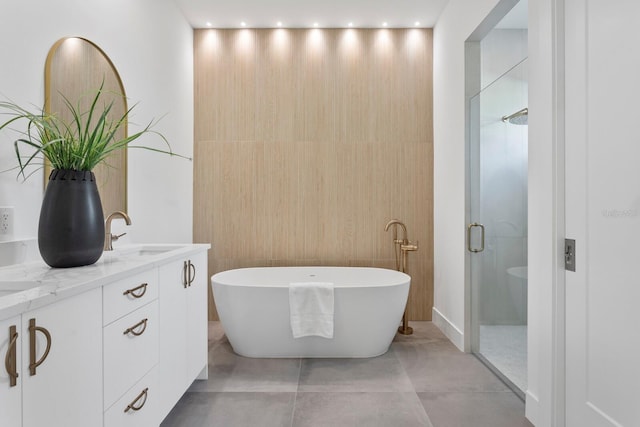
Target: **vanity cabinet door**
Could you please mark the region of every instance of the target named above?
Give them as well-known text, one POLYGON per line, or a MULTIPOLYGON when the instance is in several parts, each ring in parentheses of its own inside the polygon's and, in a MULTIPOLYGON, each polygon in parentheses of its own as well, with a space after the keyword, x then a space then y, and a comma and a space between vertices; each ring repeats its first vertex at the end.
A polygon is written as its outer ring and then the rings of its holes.
POLYGON ((161 392, 161 417, 164 418, 194 380, 207 367, 207 295, 206 291, 207 275, 206 251, 160 267, 159 276, 160 353, 159 358, 159 381, 161 392))
POLYGON ((18 316, 0 321, 0 360, 2 363, 0 370, 0 425, 5 426, 22 426, 22 389, 21 382, 23 373, 20 368, 21 354, 20 334, 21 326, 21 319, 19 315, 18 316))
POLYGON ((102 312, 101 289, 97 288, 81 294, 23 314, 22 319, 21 345, 22 349, 22 369, 20 373, 23 390, 23 427, 61 426, 74 427, 101 426, 103 410, 102 400, 102 312), (33 360, 37 366, 33 367, 33 360))
POLYGON ((206 379, 208 362, 208 296, 207 287, 209 281, 207 259, 207 252, 201 252, 190 257, 189 261, 191 266, 190 283, 187 289, 187 373, 189 385, 195 379, 206 379), (199 377, 204 368, 205 371, 203 377, 199 377))
POLYGON ((186 289, 183 285, 183 261, 169 263, 159 268, 159 319, 160 323, 159 336, 159 382, 161 395, 160 399, 161 415, 162 420, 180 398, 188 386, 186 382, 187 371, 186 362, 186 318, 187 314, 186 299, 186 289))

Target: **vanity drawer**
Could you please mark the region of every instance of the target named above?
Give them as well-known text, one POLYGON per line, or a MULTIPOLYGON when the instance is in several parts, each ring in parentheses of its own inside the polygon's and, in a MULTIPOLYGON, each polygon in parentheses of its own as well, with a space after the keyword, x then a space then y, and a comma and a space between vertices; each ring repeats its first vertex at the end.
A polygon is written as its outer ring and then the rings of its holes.
POLYGON ((157 269, 152 269, 112 283, 103 287, 103 325, 107 325, 112 322, 148 303, 158 297, 158 274, 157 269))
POLYGON ((157 367, 155 367, 135 384, 112 406, 104 413, 104 427, 156 427, 160 424, 159 413, 159 393, 157 367))
POLYGON ((158 362, 159 345, 158 336, 158 299, 112 323, 103 329, 104 373, 104 407, 107 408, 122 396, 122 394, 154 367, 158 362))

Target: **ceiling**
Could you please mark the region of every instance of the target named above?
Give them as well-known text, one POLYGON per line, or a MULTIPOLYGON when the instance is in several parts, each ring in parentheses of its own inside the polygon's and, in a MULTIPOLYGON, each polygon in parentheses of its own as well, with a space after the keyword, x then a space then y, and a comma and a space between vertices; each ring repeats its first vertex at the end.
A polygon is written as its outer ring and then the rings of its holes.
POLYGON ((243 21, 249 28, 270 28, 277 27, 280 21, 285 28, 311 28, 316 22, 318 27, 331 28, 348 27, 351 22, 355 28, 383 27, 385 21, 390 28, 401 28, 417 26, 424 27, 433 27, 448 0, 271 0, 174 0, 193 28, 240 28, 243 21))

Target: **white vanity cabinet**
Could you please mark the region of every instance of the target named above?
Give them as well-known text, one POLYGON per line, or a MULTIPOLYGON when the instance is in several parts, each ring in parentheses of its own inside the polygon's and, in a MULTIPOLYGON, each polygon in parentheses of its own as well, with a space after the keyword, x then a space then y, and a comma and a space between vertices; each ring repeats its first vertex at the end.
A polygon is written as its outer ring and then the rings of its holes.
POLYGON ((159 300, 160 306, 160 348, 159 377, 161 393, 162 420, 166 416, 194 380, 206 378, 208 362, 207 351, 207 289, 208 279, 206 250, 160 267, 159 272, 160 290, 159 300))
POLYGON ((58 426, 73 427, 98 426, 102 424, 102 373, 102 309, 100 289, 93 289, 86 292, 22 314, 21 334, 22 363, 19 373, 22 384, 22 427, 58 426))
POLYGON ((22 426, 22 383, 21 379, 18 375, 22 374, 21 367, 22 347, 20 342, 21 322, 21 316, 14 317, 0 321, 0 360, 2 363, 2 369, 0 369, 0 412, 2 419, 0 425, 13 426, 22 426))
POLYGON ((103 332, 104 352, 104 427, 145 426, 157 426, 160 421, 158 414, 159 392, 155 373, 159 352, 158 340, 159 328, 158 299, 158 268, 153 268, 103 287, 103 308, 104 328, 103 332))
MULTIPOLYGON (((207 245, 182 245, 175 247, 159 245, 114 254, 96 265, 71 269, 49 269, 35 263, 29 281, 43 284, 31 292, 0 296, 0 380, 0 427, 158 427, 194 379, 202 373, 206 376, 207 358, 207 245)), ((13 269, 0 269, 0 281, 10 282, 29 269, 17 266, 13 269)))

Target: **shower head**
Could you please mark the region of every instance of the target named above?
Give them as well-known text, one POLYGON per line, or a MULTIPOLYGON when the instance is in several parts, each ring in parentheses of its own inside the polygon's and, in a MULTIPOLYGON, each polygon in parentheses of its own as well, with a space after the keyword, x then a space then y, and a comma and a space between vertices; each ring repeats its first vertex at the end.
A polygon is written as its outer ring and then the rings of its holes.
POLYGON ((507 121, 511 124, 520 125, 528 125, 528 108, 524 108, 510 115, 502 117, 502 121, 506 123, 507 121))

